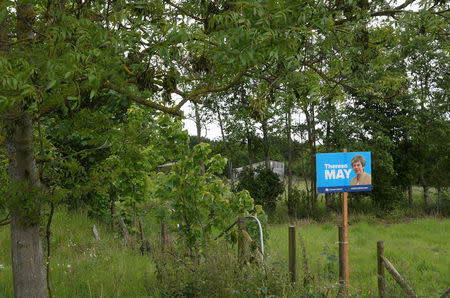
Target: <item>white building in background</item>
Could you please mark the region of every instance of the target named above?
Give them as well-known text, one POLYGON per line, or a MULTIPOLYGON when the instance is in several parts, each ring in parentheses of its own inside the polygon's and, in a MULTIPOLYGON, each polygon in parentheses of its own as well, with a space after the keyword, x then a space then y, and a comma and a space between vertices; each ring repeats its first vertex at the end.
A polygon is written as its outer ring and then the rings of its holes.
MULTIPOLYGON (((283 162, 273 161, 269 161, 269 165, 270 169, 280 177, 284 177, 284 164, 283 162)), ((247 168, 250 166, 246 166, 244 167, 234 168, 233 170, 233 174, 234 178, 238 178, 239 174, 243 171, 243 169, 247 168)), ((265 166, 265 161, 261 162, 260 162, 252 164, 252 168, 254 169, 265 166)))

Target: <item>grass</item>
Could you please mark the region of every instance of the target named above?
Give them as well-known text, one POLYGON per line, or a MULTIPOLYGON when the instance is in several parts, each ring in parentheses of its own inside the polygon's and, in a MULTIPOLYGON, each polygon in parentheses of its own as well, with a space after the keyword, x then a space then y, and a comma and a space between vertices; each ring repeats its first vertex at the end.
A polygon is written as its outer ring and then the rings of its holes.
MULTIPOLYGON (((55 214, 51 241, 52 247, 52 290, 55 297, 155 297, 162 296, 155 289, 161 281, 157 279, 155 265, 149 257, 141 256, 137 248, 124 248, 120 235, 111 231, 108 226, 89 218, 83 212, 73 212, 60 208, 55 214), (94 240, 91 228, 95 224, 102 239, 98 242, 94 240)), ((372 218, 365 219, 362 217, 349 225, 349 248, 350 292, 354 297, 377 297, 377 289, 376 240, 385 240, 385 255, 415 290, 420 297, 439 297, 449 285, 450 277, 450 242, 450 220, 446 219, 424 218, 392 224, 382 223, 372 218)), ((297 257, 299 268, 299 282, 306 278, 309 283, 306 289, 302 288, 303 293, 309 289, 310 293, 320 293, 335 296, 337 289, 338 255, 336 219, 330 217, 329 222, 319 224, 309 221, 300 221, 295 224, 304 241, 310 274, 307 276, 302 268, 302 248, 298 241, 297 257)), ((286 276, 288 265, 288 224, 273 224, 268 227, 269 237, 266 241, 267 263, 269 279, 266 283, 269 290, 278 287, 280 296, 298 293, 289 289, 286 276)), ((253 296, 264 296, 267 289, 257 285, 262 280, 251 270, 247 281, 245 275, 239 275, 243 284, 236 284, 232 278, 237 274, 235 269, 226 270, 233 264, 220 261, 223 256, 219 256, 208 265, 199 271, 194 267, 190 269, 201 273, 204 280, 197 284, 211 292, 214 288, 204 284, 207 278, 227 287, 226 292, 215 289, 206 296, 214 296, 227 293, 231 295, 245 291, 256 291, 253 296), (247 289, 242 285, 254 283, 253 288, 247 289), (238 290, 232 289, 234 284, 238 290)), ((10 258, 9 227, 3 226, 0 230, 0 297, 13 297, 10 258)), ((404 296, 401 289, 389 278, 389 291, 392 296, 404 296)), ((155 237, 157 231, 154 225, 148 223, 146 233, 155 237)), ((235 248, 228 248, 230 254, 235 255, 235 248)), ((186 278, 194 284, 195 276, 186 278)))
MULTIPOLYGON (((450 221, 431 218, 426 218, 398 224, 372 224, 362 221, 349 226, 349 252, 350 292, 354 295, 360 297, 377 297, 377 275, 376 242, 383 239, 385 243, 385 255, 414 289, 420 297, 438 297, 448 288, 450 277, 450 242, 450 221)), ((331 223, 320 224, 299 222, 296 226, 298 231, 304 239, 309 267, 315 276, 322 276, 322 286, 329 287, 336 285, 338 272, 337 263, 338 250, 337 239, 337 228, 331 223), (328 278, 328 283, 325 277, 327 269, 335 278, 328 278)), ((268 260, 281 260, 287 264, 288 248, 288 232, 287 225, 275 225, 270 227, 269 256, 268 260)), ((398 293, 400 289, 391 282, 391 293, 398 293)), ((301 263, 302 257, 301 250, 297 249, 297 262, 301 263)), ((305 275, 301 270, 300 277, 305 275)))
MULTIPOLYGON (((62 209, 56 212, 52 223, 51 254, 51 271, 52 291, 55 297, 143 297, 148 295, 145 286, 147 277, 154 274, 154 266, 149 258, 144 258, 135 251, 124 248, 118 234, 111 233, 107 226, 88 218, 85 214, 78 212, 72 212, 62 209), (101 238, 100 242, 95 241, 91 228, 95 223, 101 238)), ((0 227, 0 287, 0 297, 13 297, 11 269, 9 227, 0 227)))

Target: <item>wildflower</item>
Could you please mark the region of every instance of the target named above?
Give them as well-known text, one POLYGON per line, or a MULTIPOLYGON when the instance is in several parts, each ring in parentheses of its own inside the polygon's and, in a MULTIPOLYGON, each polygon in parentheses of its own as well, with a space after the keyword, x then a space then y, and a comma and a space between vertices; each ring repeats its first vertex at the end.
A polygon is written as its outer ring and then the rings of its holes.
POLYGON ((4 265, 0 264, 0 269, 4 269, 5 268, 4 265))

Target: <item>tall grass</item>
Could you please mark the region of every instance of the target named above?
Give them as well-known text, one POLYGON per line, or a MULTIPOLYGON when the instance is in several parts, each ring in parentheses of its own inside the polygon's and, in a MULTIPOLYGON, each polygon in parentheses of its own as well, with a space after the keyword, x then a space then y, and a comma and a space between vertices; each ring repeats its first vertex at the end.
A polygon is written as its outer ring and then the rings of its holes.
MULTIPOLYGON (((272 295, 276 297, 294 297, 302 295, 313 297, 325 296, 332 297, 337 293, 338 267, 337 257, 338 253, 336 220, 330 217, 329 222, 320 224, 309 221, 296 222, 297 230, 304 241, 309 273, 304 272, 302 261, 302 249, 299 240, 297 252, 299 279, 294 288, 289 284, 288 267, 288 224, 269 225, 269 237, 266 241, 266 270, 257 265, 241 266, 236 260, 236 247, 219 242, 210 247, 206 258, 193 262, 181 251, 173 253, 160 253, 156 250, 152 251, 152 257, 140 255, 138 248, 125 248, 119 234, 112 231, 108 226, 89 218, 82 212, 72 212, 61 208, 55 213, 51 243, 52 247, 51 274, 52 291, 55 297, 165 297, 169 295, 209 297, 264 297, 272 295), (102 240, 95 242, 91 228, 95 224, 102 240)), ((412 286, 420 297, 437 297, 445 291, 450 281, 450 220, 427 218, 392 224, 382 223, 373 217, 361 218, 357 221, 351 221, 349 228, 349 248, 350 292, 354 297, 377 297, 376 240, 385 240, 385 255, 412 286)), ((0 227, 0 297, 13 297, 10 251, 9 227, 0 227)), ((146 218, 146 233, 156 243, 157 227, 146 218)), ((388 284, 390 296, 404 296, 402 290, 390 279, 388 284)))
MULTIPOLYGON (((154 266, 150 259, 142 256, 135 251, 123 247, 119 234, 111 233, 107 226, 87 217, 83 212, 70 212, 64 209, 60 209, 55 213, 52 226, 51 249, 51 288, 55 297, 139 297, 146 296, 145 282, 146 276, 154 273, 154 266), (95 241, 91 228, 95 223, 102 241, 95 241)), ((12 275, 11 271, 9 227, 0 227, 0 270, 0 297, 13 297, 12 275)))
MULTIPOLYGON (((376 241, 385 240, 385 255, 394 265, 399 272, 404 276, 420 297, 439 297, 448 287, 450 276, 450 241, 450 221, 431 218, 426 218, 397 224, 388 224, 370 223, 362 221, 349 226, 349 255, 350 289, 351 293, 359 297, 373 297, 377 295, 377 274, 376 241)), ((338 277, 338 266, 337 262, 338 250, 337 240, 338 236, 337 228, 332 223, 319 224, 304 222, 297 222, 297 231, 303 237, 310 269, 317 280, 321 278, 322 287, 335 287, 338 277), (330 270, 334 278, 329 276, 330 270)), ((270 227, 270 237, 268 243, 269 261, 276 262, 283 261, 287 269, 288 243, 288 230, 287 225, 275 225, 270 227)), ((403 294, 394 283, 390 282, 392 294, 397 293, 403 294)), ((297 249, 297 256, 298 263, 302 259, 301 250, 297 249)), ((304 277, 304 272, 300 269, 300 279, 304 277)))

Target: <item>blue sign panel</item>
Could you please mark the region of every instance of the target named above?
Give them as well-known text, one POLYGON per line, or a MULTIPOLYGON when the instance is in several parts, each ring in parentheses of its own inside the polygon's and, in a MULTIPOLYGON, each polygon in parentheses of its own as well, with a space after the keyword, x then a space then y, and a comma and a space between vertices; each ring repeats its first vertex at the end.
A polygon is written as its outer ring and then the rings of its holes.
POLYGON ((350 192, 365 191, 371 191, 372 187, 371 166, 371 152, 346 152, 344 153, 330 153, 316 154, 317 186, 318 193, 350 192))

